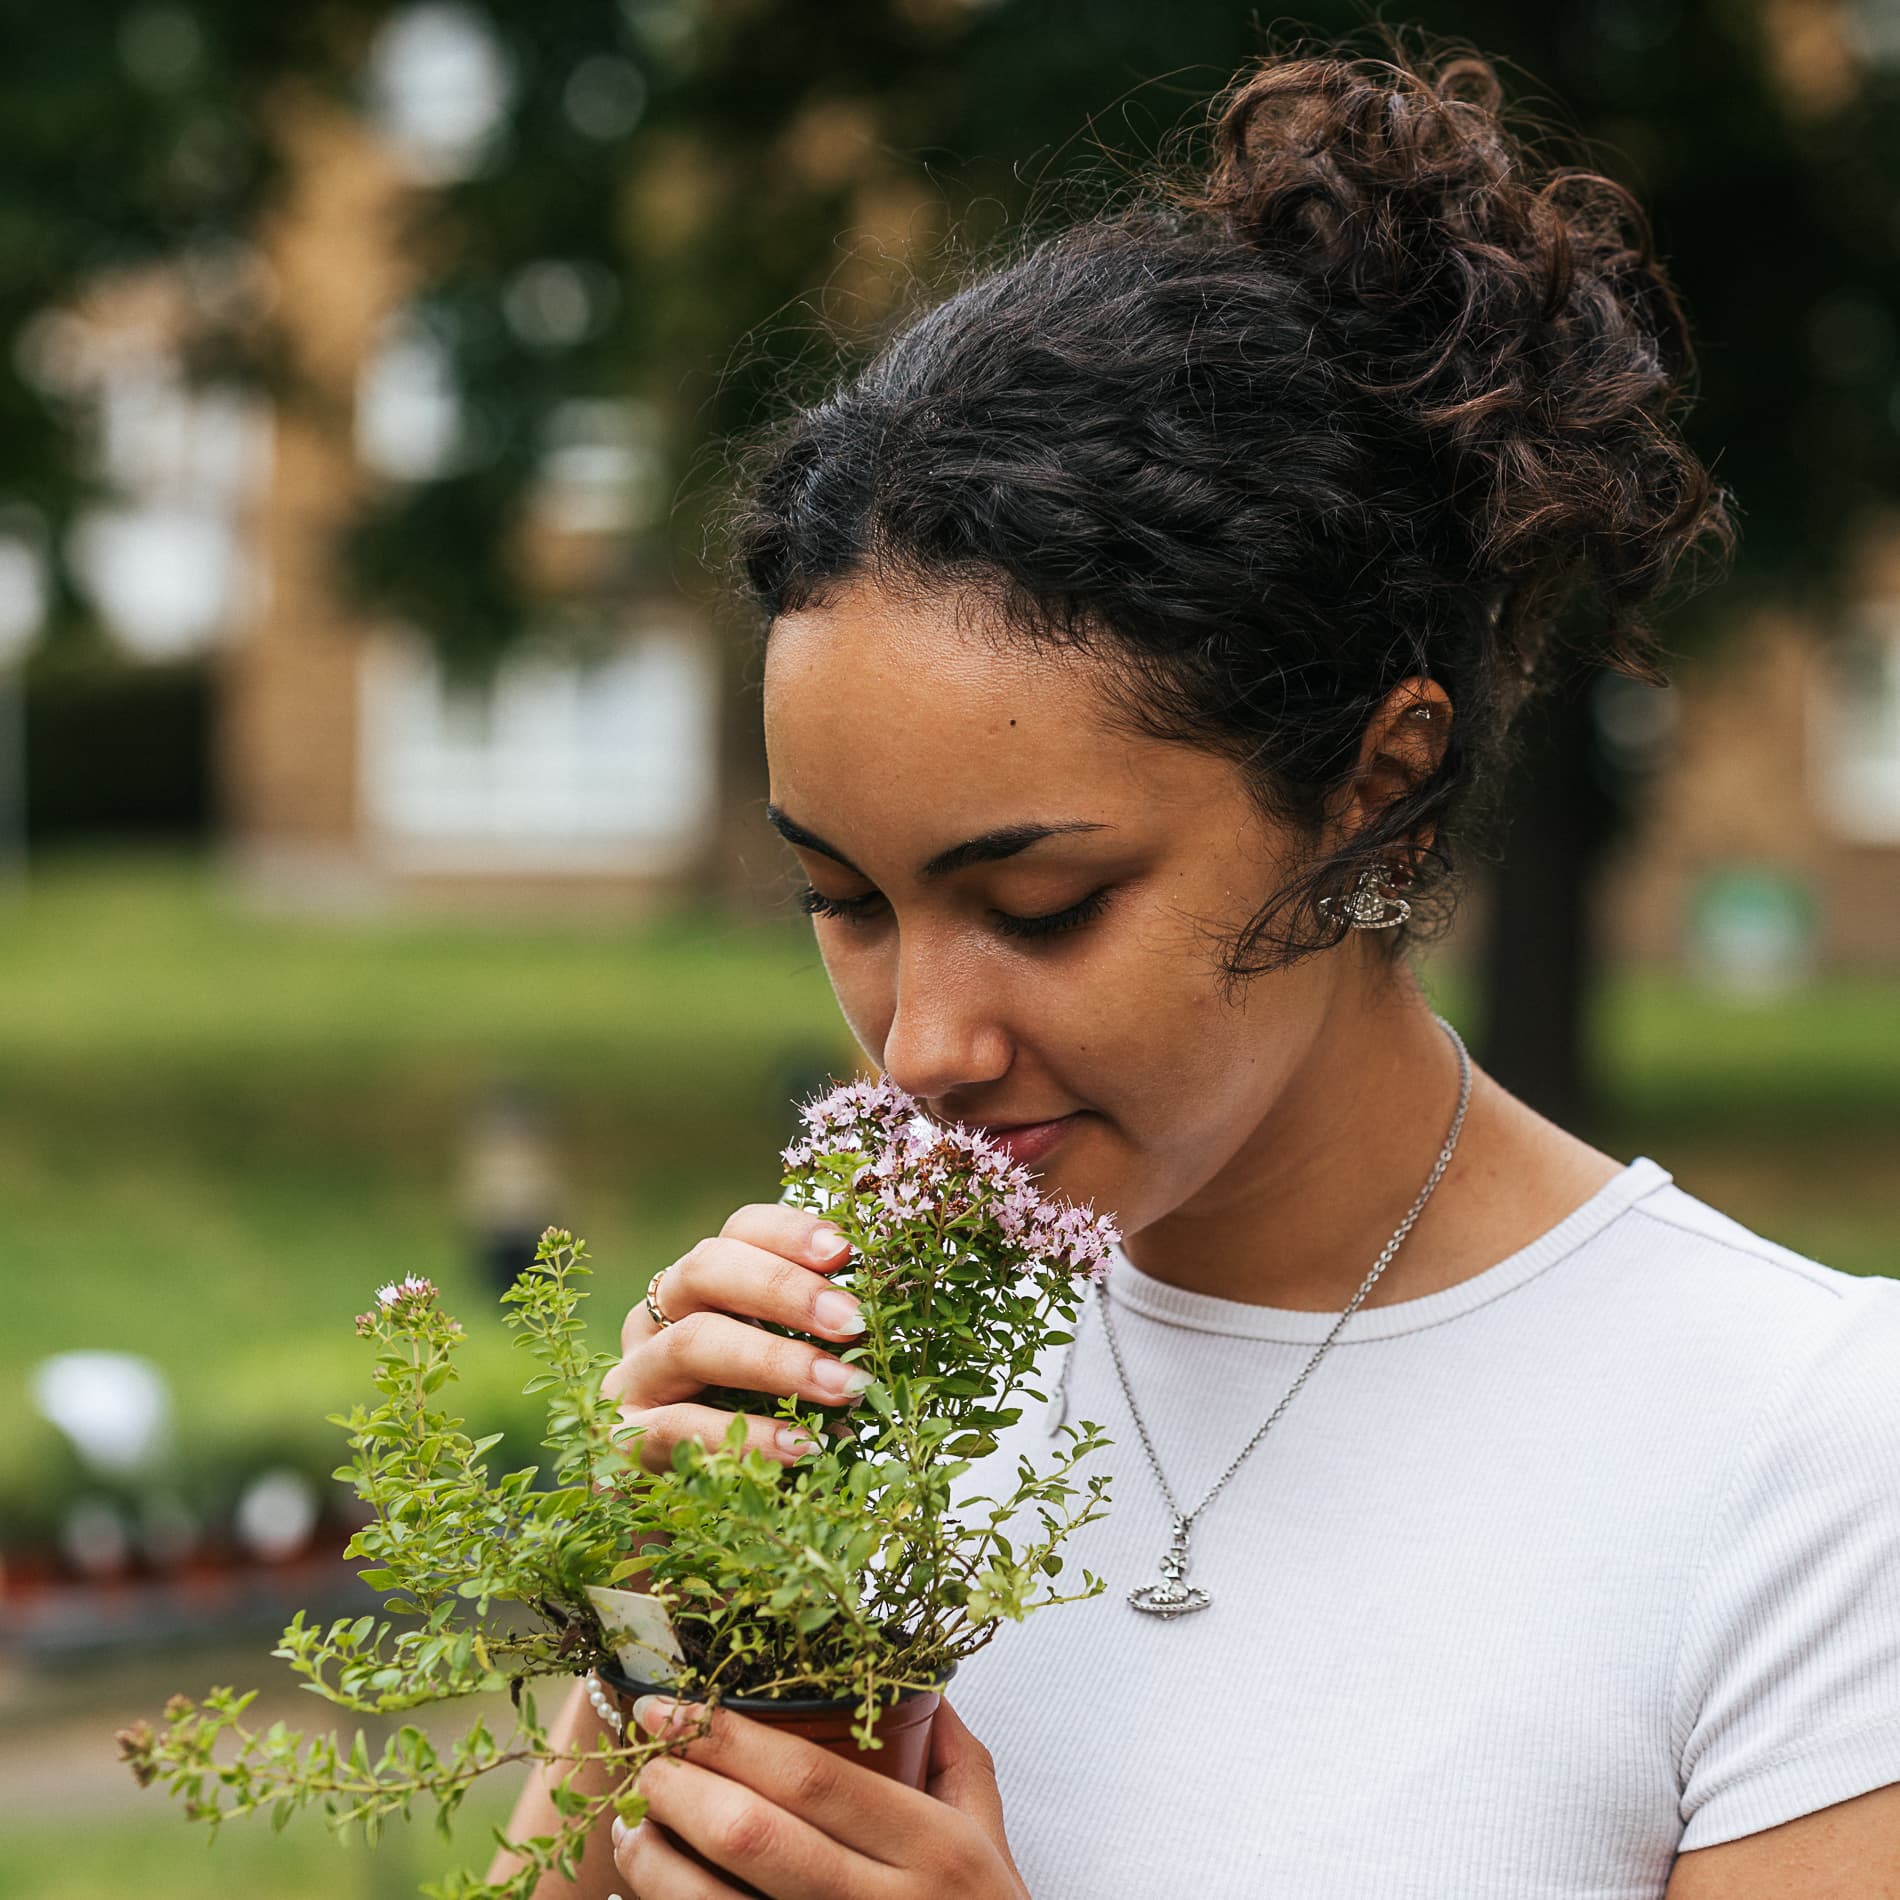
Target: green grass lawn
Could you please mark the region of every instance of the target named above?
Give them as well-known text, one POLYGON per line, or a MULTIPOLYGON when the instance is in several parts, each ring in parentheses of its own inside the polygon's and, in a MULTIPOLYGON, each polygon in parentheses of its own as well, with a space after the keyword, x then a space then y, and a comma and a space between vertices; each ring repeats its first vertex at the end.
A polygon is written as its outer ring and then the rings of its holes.
POLYGON ((319 925, 243 915, 207 869, 162 861, 48 866, 0 916, 0 1263, 9 1302, 0 1338, 0 1509, 46 1450, 28 1409, 22 1375, 43 1354, 80 1345, 145 1352, 172 1376, 187 1444, 340 1441, 320 1420, 359 1384, 364 1360, 350 1323, 379 1281, 414 1270, 435 1278, 472 1327, 471 1361, 518 1385, 488 1291, 476 1283, 456 1197, 468 1125, 485 1092, 504 1080, 532 1085, 551 1106, 566 1193, 554 1217, 588 1238, 599 1270, 596 1306, 604 1343, 651 1273, 746 1199, 775 1198, 792 1088, 852 1059, 803 920, 747 931, 684 917, 634 930, 319 925))
MULTIPOLYGON (((485 1868, 493 1846, 486 1827, 505 1822, 512 1793, 500 1790, 469 1802, 448 1844, 425 1821, 392 1824, 373 1848, 356 1839, 338 1841, 315 1814, 298 1817, 279 1835, 256 1818, 226 1826, 214 1840, 175 1813, 130 1808, 85 1816, 83 1829, 70 1817, 7 1820, 0 1864, 0 1900, 223 1900, 413 1900, 423 1882, 439 1880, 457 1867, 485 1868)), ((149 1799, 156 1809, 164 1798, 155 1792, 149 1799)))
MULTIPOLYGON (((125 1722, 152 1715, 174 1689, 196 1694, 213 1681, 263 1689, 251 1713, 260 1725, 280 1718, 293 1727, 327 1727, 338 1713, 297 1689, 284 1666, 264 1656, 265 1644, 228 1643, 76 1664, 58 1676, 12 1687, 0 1728, 0 1900, 386 1900, 413 1900, 422 1882, 439 1880, 457 1868, 485 1868, 493 1853, 493 1829, 507 1824, 525 1770, 514 1764, 477 1783, 453 1819, 452 1839, 437 1833, 432 1805, 420 1804, 409 1821, 394 1817, 372 1844, 357 1831, 339 1839, 318 1807, 294 1816, 278 1834, 265 1813, 229 1822, 214 1837, 161 1788, 139 1790, 117 1758, 111 1735, 125 1722)), ((507 1698, 491 1695, 410 1715, 443 1747, 478 1713, 505 1733, 507 1698)), ((397 1719, 361 1721, 375 1752, 397 1719)))
MULTIPOLYGON (((350 1322, 378 1281, 411 1269, 431 1275, 471 1325, 471 1412, 509 1400, 522 1379, 459 1229, 455 1184, 470 1108, 498 1080, 532 1083, 553 1105, 569 1199, 557 1216, 593 1242, 602 1344, 652 1272, 745 1199, 774 1197, 791 1090, 852 1059, 802 919, 747 929, 694 917, 623 929, 287 921, 245 915, 203 866, 155 859, 46 865, 0 916, 0 1508, 23 1509, 63 1468, 25 1400, 24 1373, 45 1352, 86 1345, 147 1352, 172 1377, 189 1457, 250 1466, 281 1453, 323 1470, 343 1453, 324 1416, 364 1389, 365 1363, 350 1322)), ((1692 1191, 1775 1239, 1855 1272, 1900 1270, 1900 981, 1837 981, 1769 1009, 1721 1003, 1664 974, 1639 974, 1611 984, 1598 1028, 1614 1121, 1587 1134, 1617 1154, 1652 1154, 1692 1191)), ((140 1802, 94 1762, 97 1807, 76 1780, 72 1806, 0 1807, 0 1900, 174 1900, 237 1893, 277 1900, 384 1900, 483 1852, 479 1826, 445 1849, 424 1826, 395 1830, 376 1852, 338 1848, 317 1820, 231 1829, 212 1849, 157 1797, 140 1802)), ((89 1762, 120 1718, 121 1685, 91 1701, 62 1680, 67 1717, 89 1762)), ((1449 964, 1426 973, 1434 1001, 1470 1035, 1474 1004, 1449 964)), ((0 1697, 0 1744, 38 1746, 0 1697)), ((143 1704, 201 1681, 187 1659, 143 1704)), ((498 1790, 473 1819, 500 1819, 507 1800, 498 1790)), ((274 1669, 259 1640, 253 1682, 274 1669)))
MULTIPOLYGON (((173 1377, 187 1441, 329 1438, 319 1421, 357 1377, 361 1356, 349 1322, 375 1283, 406 1270, 428 1273, 476 1320, 470 1361, 505 1383, 515 1375, 459 1225, 455 1190, 465 1128, 482 1091, 507 1078, 535 1085, 553 1105, 568 1193, 558 1217, 592 1242, 603 1338, 655 1269, 745 1198, 773 1198, 793 1081, 852 1057, 802 919, 747 929, 691 916, 626 929, 288 921, 244 914, 209 868, 161 858, 41 866, 23 898, 0 911, 0 1249, 9 1310, 0 1337, 0 1500, 44 1447, 27 1411, 21 1376, 43 1353, 80 1345, 145 1351, 173 1377)), ((1687 1187, 1776 1238, 1853 1271, 1894 1270, 1897 1208, 1891 1161, 1900 1127, 1900 981, 1839 981, 1772 1008, 1720 1003, 1663 974, 1614 982, 1599 1026, 1615 1124, 1589 1133, 1617 1153, 1652 1153, 1687 1187)), ((1470 1032, 1472 1003, 1451 968, 1427 976, 1438 1005, 1470 1032)))

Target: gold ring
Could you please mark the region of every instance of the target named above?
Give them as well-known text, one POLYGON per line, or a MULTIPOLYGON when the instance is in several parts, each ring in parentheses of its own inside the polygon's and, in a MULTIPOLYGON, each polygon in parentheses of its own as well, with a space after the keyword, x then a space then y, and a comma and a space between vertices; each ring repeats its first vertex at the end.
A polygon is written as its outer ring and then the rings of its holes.
POLYGON ((644 1304, 658 1327, 662 1329, 674 1321, 663 1311, 657 1296, 658 1286, 667 1269, 663 1268, 650 1279, 644 1297, 644 1304))

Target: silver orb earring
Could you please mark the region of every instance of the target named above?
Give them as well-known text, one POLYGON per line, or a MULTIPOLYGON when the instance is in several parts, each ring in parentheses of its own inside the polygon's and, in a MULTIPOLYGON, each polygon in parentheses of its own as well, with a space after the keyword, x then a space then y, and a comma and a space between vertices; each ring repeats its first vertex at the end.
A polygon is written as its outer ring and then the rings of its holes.
POLYGON ((1411 913, 1410 901, 1384 883, 1392 873, 1386 866, 1370 865, 1362 872, 1352 892, 1342 899, 1334 895, 1317 899, 1317 909, 1330 919, 1336 906, 1346 918, 1350 929, 1387 928, 1404 923, 1411 913))

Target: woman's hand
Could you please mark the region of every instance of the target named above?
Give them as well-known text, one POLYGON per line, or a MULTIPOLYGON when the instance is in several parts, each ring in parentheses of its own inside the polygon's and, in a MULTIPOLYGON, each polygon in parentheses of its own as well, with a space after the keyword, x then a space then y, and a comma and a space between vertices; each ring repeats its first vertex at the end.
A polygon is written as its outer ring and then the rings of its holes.
MULTIPOLYGON (((649 1803, 647 1819, 630 1830, 614 1823, 614 1862, 629 1900, 736 1900, 750 1892, 788 1900, 1028 1900, 1005 1839, 1003 1813, 991 1757, 945 1701, 932 1724, 927 1792, 916 1791, 804 1739, 722 1709, 714 1712, 709 1732, 677 1755, 658 1757, 643 1768, 638 1787, 649 1803)), ((653 1734, 697 1727, 699 1707, 647 1696, 636 1705, 636 1718, 653 1734)))
MULTIPOLYGON (((645 1428, 638 1449, 642 1467, 653 1474, 669 1468, 674 1445, 687 1437, 716 1447, 735 1413, 692 1400, 708 1387, 727 1387, 825 1405, 847 1405, 859 1396, 870 1377, 806 1341, 782 1338, 750 1322, 764 1320, 849 1345, 863 1331, 855 1298, 825 1280, 851 1261, 850 1245, 816 1213, 781 1204, 749 1204, 735 1211, 715 1237, 703 1239, 656 1277, 659 1302, 672 1323, 661 1328, 642 1301, 631 1308, 622 1327, 622 1360, 603 1378, 602 1391, 617 1401, 626 1424, 645 1428)), ((811 1438, 773 1419, 748 1413, 750 1446, 787 1465, 813 1447, 811 1438)))

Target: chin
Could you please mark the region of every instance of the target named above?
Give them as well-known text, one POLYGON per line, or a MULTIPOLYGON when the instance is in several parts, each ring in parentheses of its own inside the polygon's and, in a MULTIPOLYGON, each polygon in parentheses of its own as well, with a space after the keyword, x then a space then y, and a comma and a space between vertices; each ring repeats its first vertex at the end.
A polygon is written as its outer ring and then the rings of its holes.
POLYGON ((1030 1169, 1041 1192, 1079 1204, 1089 1204, 1097 1214, 1112 1214, 1122 1226, 1118 1202, 1128 1199, 1132 1171, 1126 1163, 1117 1164, 1102 1149, 1110 1144, 1097 1128, 1084 1127, 1075 1131, 1041 1162, 1030 1169))

